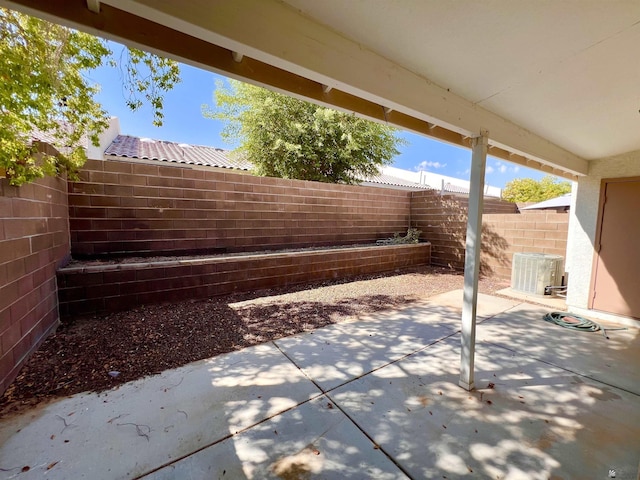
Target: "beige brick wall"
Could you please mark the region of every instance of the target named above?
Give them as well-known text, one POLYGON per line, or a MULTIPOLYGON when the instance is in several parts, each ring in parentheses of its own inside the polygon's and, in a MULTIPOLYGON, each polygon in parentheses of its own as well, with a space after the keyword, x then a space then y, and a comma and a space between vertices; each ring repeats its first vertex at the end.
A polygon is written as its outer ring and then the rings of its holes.
MULTIPOLYGON (((484 204, 481 261, 481 271, 485 274, 492 274, 504 279, 510 279, 513 253, 520 252, 549 253, 565 256, 569 214, 543 211, 528 211, 518 213, 516 204, 486 198, 484 204)), ((412 196, 411 213, 411 223, 424 232, 422 237, 432 243, 432 263, 458 269, 464 268, 464 259, 468 198, 449 195, 442 196, 437 192, 414 192, 412 196)))
POLYGON ((511 278, 511 264, 514 253, 522 252, 556 254, 565 257, 566 253, 569 217, 569 213, 557 213, 553 211, 528 211, 515 215, 487 214, 483 219, 483 230, 488 231, 503 239, 505 243, 502 248, 502 257, 499 262, 495 256, 486 255, 483 247, 483 260, 497 276, 507 279, 511 278))
POLYGON ((18 188, 9 186, 6 179, 0 179, 0 394, 5 391, 29 356, 55 327, 59 321, 56 281, 56 267, 65 261, 70 253, 68 223, 67 184, 64 179, 46 178, 18 188))
MULTIPOLYGON (((468 204, 468 198, 454 195, 441 195, 436 191, 427 191, 412 193, 411 212, 411 224, 423 231, 422 237, 432 243, 432 264, 441 265, 456 269, 464 269, 464 258, 468 204)), ((490 263, 501 263, 507 260, 504 253, 507 241, 488 228, 484 228, 482 240, 484 254, 481 268, 484 273, 490 273, 490 263), (487 262, 493 258, 493 262, 487 262)), ((514 215, 517 211, 515 204, 491 198, 484 198, 484 215, 495 214, 514 215)))
POLYGON ((69 183, 69 208, 73 254, 78 256, 107 254, 196 253, 230 252, 368 242, 406 230, 409 221, 410 193, 405 191, 371 187, 349 186, 252 176, 246 174, 127 162, 89 160, 81 174, 81 181, 69 183))

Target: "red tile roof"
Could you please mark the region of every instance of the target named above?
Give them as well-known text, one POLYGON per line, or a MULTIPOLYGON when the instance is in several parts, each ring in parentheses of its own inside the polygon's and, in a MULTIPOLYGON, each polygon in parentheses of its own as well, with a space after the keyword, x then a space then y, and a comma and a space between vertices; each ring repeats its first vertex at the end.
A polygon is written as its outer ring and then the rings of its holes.
MULTIPOLYGON (((155 140, 124 135, 118 135, 104 152, 106 156, 134 158, 213 167, 247 170, 251 170, 253 166, 249 161, 233 158, 230 151, 208 146, 200 146, 161 140, 155 140)), ((380 175, 363 179, 365 183, 400 187, 406 189, 432 189, 431 187, 381 173, 380 175)))
POLYGON ((161 140, 155 140, 124 135, 118 135, 105 151, 105 155, 110 156, 145 159, 204 166, 245 170, 249 170, 253 167, 251 163, 241 159, 232 158, 229 151, 213 147, 192 145, 161 140))
MULTIPOLYGON (((39 142, 46 143, 57 149, 57 151, 63 154, 68 154, 71 150, 71 145, 57 145, 59 141, 55 136, 53 131, 43 131, 35 128, 31 131, 30 138, 31 142, 35 141, 39 142)), ((81 146, 85 148, 89 145, 89 138, 85 135, 83 135, 75 146, 81 146)), ((62 130, 70 131, 72 127, 67 124, 62 124, 62 130)))

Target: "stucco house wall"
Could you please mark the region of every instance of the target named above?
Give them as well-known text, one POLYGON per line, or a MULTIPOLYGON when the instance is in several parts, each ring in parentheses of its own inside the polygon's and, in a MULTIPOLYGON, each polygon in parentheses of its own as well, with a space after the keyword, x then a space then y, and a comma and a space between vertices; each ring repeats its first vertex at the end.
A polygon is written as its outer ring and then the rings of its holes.
MULTIPOLYGON (((622 320, 618 317, 588 309, 592 271, 594 262, 594 250, 601 185, 602 179, 640 176, 640 150, 620 155, 591 161, 589 165, 589 174, 579 179, 574 185, 570 215, 566 261, 566 270, 569 275, 569 285, 567 295, 567 306, 570 312, 586 314, 603 319, 622 320)), ((629 214, 638 215, 637 207, 629 206, 629 214)))

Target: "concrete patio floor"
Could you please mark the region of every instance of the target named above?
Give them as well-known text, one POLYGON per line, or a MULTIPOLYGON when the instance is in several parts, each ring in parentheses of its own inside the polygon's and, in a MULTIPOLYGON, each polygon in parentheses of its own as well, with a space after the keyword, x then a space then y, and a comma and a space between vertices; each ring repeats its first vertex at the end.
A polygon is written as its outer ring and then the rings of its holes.
POLYGON ((611 332, 609 341, 602 334, 575 332, 541 321, 545 308, 480 294, 476 363, 476 392, 467 392, 458 387, 460 338, 458 330, 462 291, 454 291, 396 311, 380 313, 191 364, 99 394, 79 394, 1 421, 0 435, 0 478, 95 479, 129 478, 168 479, 297 479, 498 478, 502 479, 595 478, 637 479, 640 456, 640 342, 638 329, 611 332))

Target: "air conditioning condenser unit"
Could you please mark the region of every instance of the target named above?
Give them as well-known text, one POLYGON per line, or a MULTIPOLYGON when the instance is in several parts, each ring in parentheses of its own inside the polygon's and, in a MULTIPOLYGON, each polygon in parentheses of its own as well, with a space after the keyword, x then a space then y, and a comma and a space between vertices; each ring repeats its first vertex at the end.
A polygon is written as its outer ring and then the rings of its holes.
POLYGON ((535 253, 514 253, 512 265, 511 288, 518 291, 538 295, 545 295, 545 287, 561 285, 563 273, 563 257, 558 255, 535 253))

